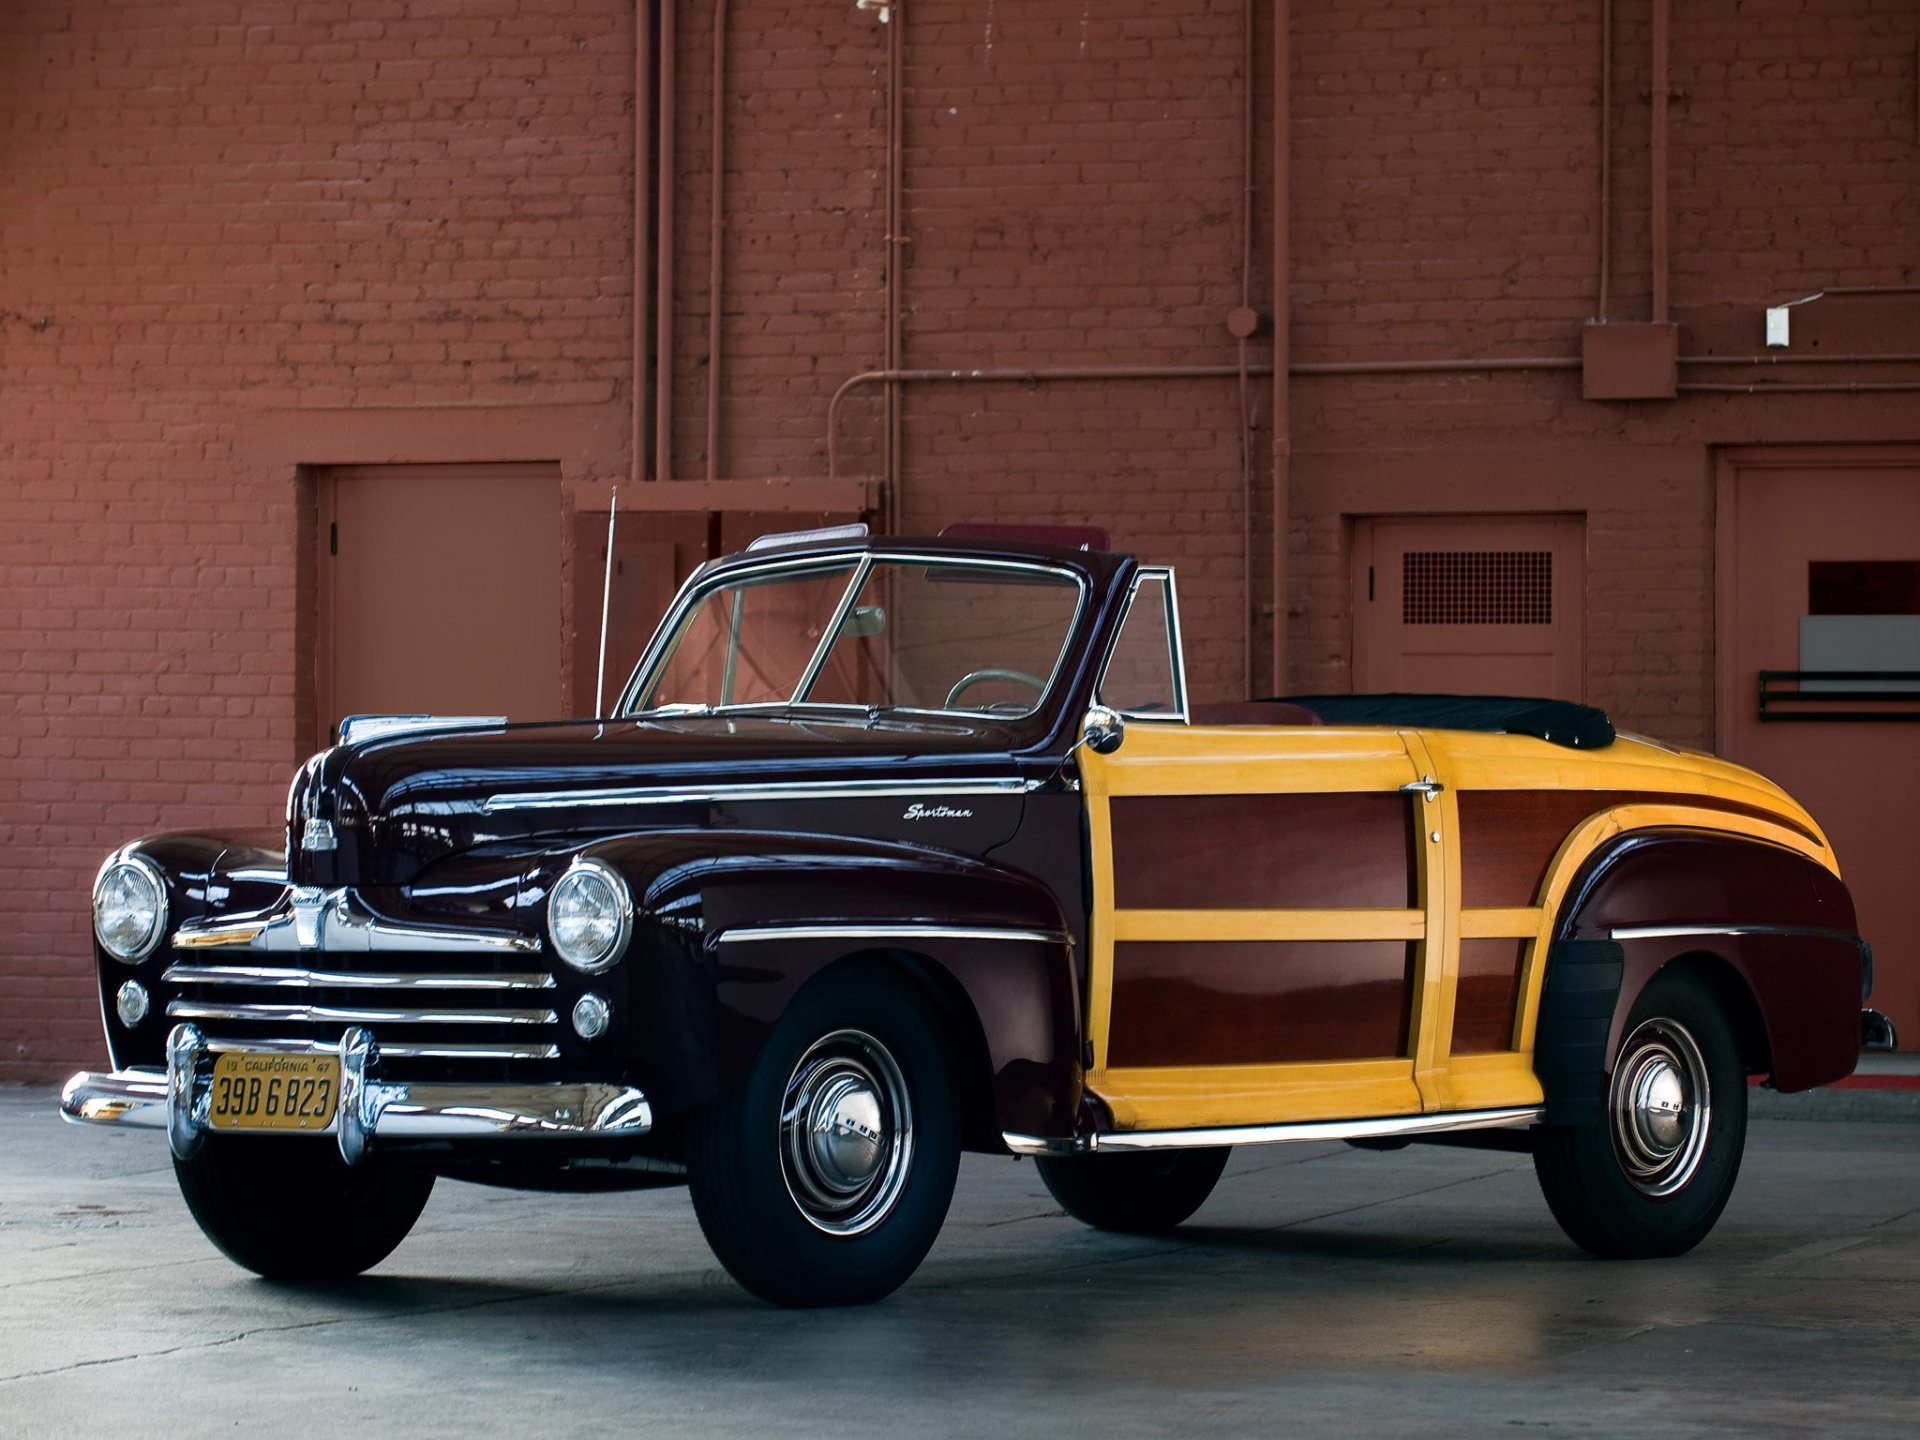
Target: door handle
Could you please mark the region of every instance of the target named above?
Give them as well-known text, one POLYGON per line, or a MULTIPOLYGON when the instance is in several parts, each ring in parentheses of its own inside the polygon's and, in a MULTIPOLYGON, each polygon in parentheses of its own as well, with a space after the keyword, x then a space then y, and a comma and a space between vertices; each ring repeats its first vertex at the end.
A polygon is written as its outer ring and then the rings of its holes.
POLYGON ((1421 794, 1428 803, 1432 803, 1438 795, 1447 788, 1444 784, 1435 780, 1429 775, 1420 780, 1406 783, 1399 787, 1399 792, 1405 794, 1421 794))

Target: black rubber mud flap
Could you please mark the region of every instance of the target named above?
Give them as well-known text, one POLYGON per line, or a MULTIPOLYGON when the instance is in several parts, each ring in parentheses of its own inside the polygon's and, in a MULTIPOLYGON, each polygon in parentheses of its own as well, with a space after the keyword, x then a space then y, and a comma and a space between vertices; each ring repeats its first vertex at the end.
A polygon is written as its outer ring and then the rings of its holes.
POLYGON ((1550 944, 1536 1036, 1534 1065, 1546 1098, 1545 1122, 1559 1125, 1594 1123, 1604 1118, 1609 1035, 1624 974, 1624 952, 1616 942, 1560 940, 1550 944))

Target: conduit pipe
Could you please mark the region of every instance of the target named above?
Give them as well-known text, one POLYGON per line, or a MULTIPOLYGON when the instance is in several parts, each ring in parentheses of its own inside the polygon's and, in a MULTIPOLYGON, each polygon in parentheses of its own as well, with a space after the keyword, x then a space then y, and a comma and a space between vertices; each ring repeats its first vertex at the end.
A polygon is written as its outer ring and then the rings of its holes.
POLYGON ((1726 383, 1680 383, 1675 387, 1679 392, 1696 393, 1752 394, 1860 393, 1897 393, 1920 392, 1920 381, 1899 382, 1756 382, 1748 384, 1726 383))
MULTIPOLYGON (((1032 383, 1064 381, 1229 378, 1239 375, 1238 365, 1134 366, 1113 365, 1070 367, 967 369, 914 369, 872 370, 856 374, 841 383, 829 401, 827 416, 827 479, 835 479, 838 472, 838 436, 840 407, 845 397, 860 386, 878 383, 892 387, 907 383, 943 382, 956 383, 1032 383)), ((1253 367, 1259 373, 1265 373, 1268 367, 1253 367)))
MULTIPOLYGON (((889 372, 900 371, 903 354, 902 315, 904 244, 904 137, 903 54, 906 5, 900 0, 894 0, 889 11, 888 58, 886 180, 886 267, 884 368, 889 372)), ((886 383, 882 527, 890 533, 898 528, 904 511, 900 492, 903 482, 901 398, 896 383, 886 383)))
POLYGON ((1290 0, 1274 0, 1273 66, 1274 70, 1273 176, 1273 306, 1274 310, 1273 375, 1272 582, 1273 586, 1272 693, 1285 693, 1288 686, 1287 654, 1288 646, 1290 506, 1290 411, 1288 382, 1290 373, 1290 0))
POLYGON ((653 98, 652 87, 653 0, 635 0, 634 105, 633 296, 630 469, 634 482, 650 478, 647 461, 646 400, 648 389, 646 336, 649 317, 649 220, 651 180, 653 98))
POLYGON ((1650 157, 1651 185, 1651 320, 1661 325, 1668 321, 1669 237, 1668 229, 1669 69, 1670 0, 1654 0, 1652 26, 1651 126, 1650 157))
POLYGON ((655 479, 668 481, 673 475, 674 267, 676 164, 675 99, 677 92, 677 29, 675 21, 675 0, 661 0, 657 93, 659 165, 658 170, 655 362, 655 479))
POLYGON ((706 479, 718 479, 722 364, 724 174, 726 147, 725 78, 729 0, 715 0, 712 17, 711 154, 709 261, 708 291, 709 297, 706 434, 705 439, 706 479))
POLYGON ((1599 136, 1599 269, 1596 319, 1603 324, 1608 320, 1611 259, 1611 131, 1613 0, 1603 0, 1601 12, 1601 62, 1599 136))
POLYGON ((1251 274, 1253 262, 1253 217, 1256 200, 1254 175, 1255 39, 1255 0, 1245 0, 1243 9, 1242 86, 1243 93, 1242 136, 1243 163, 1242 186, 1242 226, 1240 268, 1240 306, 1232 327, 1237 341, 1237 350, 1242 480, 1242 609, 1243 624, 1242 695, 1253 696, 1253 658, 1255 625, 1252 567, 1254 463, 1249 341, 1258 322, 1251 306, 1251 274))

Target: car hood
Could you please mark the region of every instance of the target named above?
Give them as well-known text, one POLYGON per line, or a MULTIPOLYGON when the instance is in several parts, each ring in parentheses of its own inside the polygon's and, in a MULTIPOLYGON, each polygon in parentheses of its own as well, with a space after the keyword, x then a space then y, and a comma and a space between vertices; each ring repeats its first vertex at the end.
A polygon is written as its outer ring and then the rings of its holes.
POLYGON ((485 726, 378 737, 337 746, 308 762, 294 782, 288 802, 288 855, 293 882, 314 885, 406 884, 437 858, 481 845, 566 835, 572 842, 648 828, 795 827, 924 840, 924 817, 978 823, 937 826, 943 843, 971 851, 999 841, 1018 820, 1018 795, 1052 768, 1023 752, 1033 737, 1014 725, 969 717, 790 713, 656 716, 618 721, 485 726), (328 851, 308 842, 310 820, 331 826, 335 849, 328 851), (970 814, 935 815, 954 792, 975 792, 982 802, 943 808, 970 814))

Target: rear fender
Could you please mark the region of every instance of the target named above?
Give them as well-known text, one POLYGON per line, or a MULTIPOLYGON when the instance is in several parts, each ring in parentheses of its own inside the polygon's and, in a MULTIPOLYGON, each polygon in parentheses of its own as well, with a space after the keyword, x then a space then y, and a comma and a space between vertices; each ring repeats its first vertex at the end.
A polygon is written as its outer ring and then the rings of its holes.
POLYGON ((969 858, 910 846, 760 832, 650 832, 596 844, 583 852, 617 867, 632 885, 636 908, 634 941, 618 974, 628 1054, 663 1116, 690 1110, 719 1094, 748 1070, 799 990, 831 967, 852 959, 889 968, 921 991, 940 1017, 954 1051, 972 1145, 998 1149, 1000 1132, 1069 1135, 1079 1096, 1079 995, 1065 920, 1049 891, 1028 876, 969 858))
POLYGON ((1849 892, 1837 876, 1806 854, 1762 840, 1706 831, 1663 829, 1628 833, 1592 854, 1566 890, 1549 955, 1535 1062, 1544 1080, 1560 1066, 1552 1052, 1564 1034, 1556 1020, 1562 1010, 1593 1010, 1595 985, 1614 984, 1603 1055, 1617 1053, 1627 1016, 1648 982, 1671 965, 1687 965, 1723 992, 1750 1073, 1768 1073, 1783 1092, 1828 1083, 1851 1073, 1857 1060, 1865 952, 1849 892), (1561 960, 1569 960, 1565 984, 1555 986, 1561 960))

